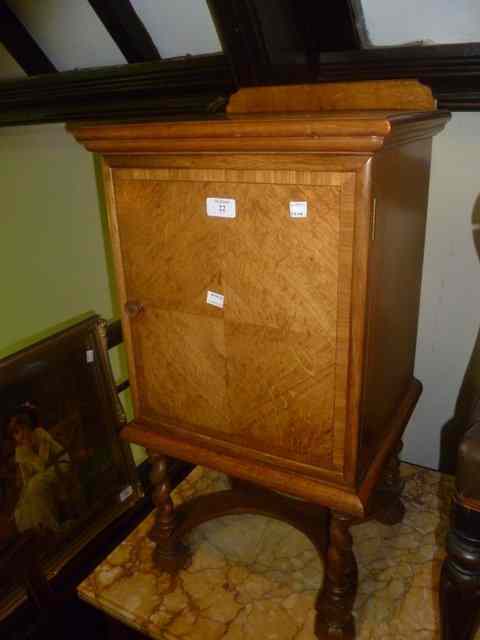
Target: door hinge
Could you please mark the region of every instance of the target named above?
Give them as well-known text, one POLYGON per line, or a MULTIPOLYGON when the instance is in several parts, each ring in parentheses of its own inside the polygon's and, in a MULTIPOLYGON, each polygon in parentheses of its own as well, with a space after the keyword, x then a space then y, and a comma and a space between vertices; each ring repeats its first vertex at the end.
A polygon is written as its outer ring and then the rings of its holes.
POLYGON ((371 224, 371 237, 372 243, 375 239, 376 219, 376 198, 374 198, 373 201, 372 219, 371 224))

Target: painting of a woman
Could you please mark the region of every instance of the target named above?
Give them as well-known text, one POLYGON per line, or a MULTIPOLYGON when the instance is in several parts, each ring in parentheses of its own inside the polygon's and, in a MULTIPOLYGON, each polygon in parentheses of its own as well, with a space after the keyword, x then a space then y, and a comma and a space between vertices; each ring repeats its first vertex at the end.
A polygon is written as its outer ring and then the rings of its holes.
POLYGON ((32 529, 47 531, 59 531, 61 527, 58 504, 58 489, 62 474, 68 472, 70 465, 70 457, 63 447, 40 425, 38 412, 33 405, 25 404, 9 420, 8 431, 15 443, 15 462, 18 469, 21 485, 20 494, 14 512, 14 516, 17 530, 21 532, 32 529))

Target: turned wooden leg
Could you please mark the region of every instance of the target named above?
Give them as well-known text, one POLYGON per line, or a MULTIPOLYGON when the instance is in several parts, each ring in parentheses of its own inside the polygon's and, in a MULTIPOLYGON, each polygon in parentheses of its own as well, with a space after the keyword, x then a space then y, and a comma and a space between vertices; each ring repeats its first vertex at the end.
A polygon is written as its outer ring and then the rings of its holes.
POLYGON ((442 568, 440 587, 441 635, 442 640, 471 640, 474 636, 479 617, 480 603, 480 514, 469 510, 457 504, 454 508, 453 518, 454 524, 447 537, 447 556, 442 568), (476 521, 474 527, 470 526, 476 521))
POLYGON ((351 517, 337 512, 332 512, 329 533, 329 545, 327 553, 325 578, 323 588, 319 595, 316 607, 317 611, 315 630, 317 637, 321 640, 336 638, 340 640, 351 640, 355 637, 354 622, 352 611, 357 588, 357 567, 353 549, 353 541, 349 528, 353 522, 351 517))
POLYGON ((188 548, 177 538, 175 529, 176 525, 175 510, 170 496, 171 488, 167 468, 167 456, 154 452, 149 452, 149 459, 152 466, 150 476, 153 490, 152 498, 156 508, 154 525, 149 535, 150 539, 156 543, 154 554, 155 565, 162 570, 172 574, 187 566, 190 559, 188 548))
POLYGON ((403 446, 402 440, 400 441, 386 464, 380 484, 376 491, 376 501, 379 507, 375 512, 374 518, 379 522, 383 524, 393 525, 399 523, 403 520, 405 513, 405 508, 401 499, 401 495, 403 491, 405 483, 400 476, 400 464, 399 455, 403 446))

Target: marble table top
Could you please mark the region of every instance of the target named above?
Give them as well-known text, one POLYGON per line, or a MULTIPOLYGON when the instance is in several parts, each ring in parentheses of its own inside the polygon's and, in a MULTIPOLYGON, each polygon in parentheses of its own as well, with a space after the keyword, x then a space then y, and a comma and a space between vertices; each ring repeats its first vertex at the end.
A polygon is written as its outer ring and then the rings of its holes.
MULTIPOLYGON (((150 637, 167 640, 314 640, 314 603, 323 579, 323 564, 309 540, 289 525, 257 515, 228 516, 204 524, 192 532, 188 541, 193 553, 192 565, 175 577, 159 572, 152 564, 153 543, 146 536, 154 520, 151 514, 94 571, 78 588, 80 598, 150 637)), ((355 607, 357 640, 430 640, 439 638, 437 591, 453 486, 452 478, 427 470, 402 464, 402 473, 406 479, 404 501, 407 511, 403 523, 391 527, 371 521, 352 528, 359 570, 359 589, 355 607)), ((197 467, 172 495, 177 504, 191 496, 229 487, 223 474, 197 467)))

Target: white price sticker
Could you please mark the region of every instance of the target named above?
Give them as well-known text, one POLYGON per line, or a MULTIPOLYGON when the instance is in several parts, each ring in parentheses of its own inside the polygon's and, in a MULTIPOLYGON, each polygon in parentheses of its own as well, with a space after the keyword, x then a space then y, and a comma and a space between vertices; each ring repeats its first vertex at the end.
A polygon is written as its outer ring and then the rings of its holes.
POLYGON ((209 290, 208 292, 207 290, 207 296, 206 300, 207 304, 215 306, 219 308, 223 308, 224 306, 224 295, 209 290))
POLYGON ((234 218, 236 217, 236 203, 234 199, 223 198, 207 197, 206 201, 206 205, 207 215, 211 217, 234 218))
POLYGON ((307 218, 307 201, 290 201, 289 206, 290 213, 290 217, 295 218, 307 218))

